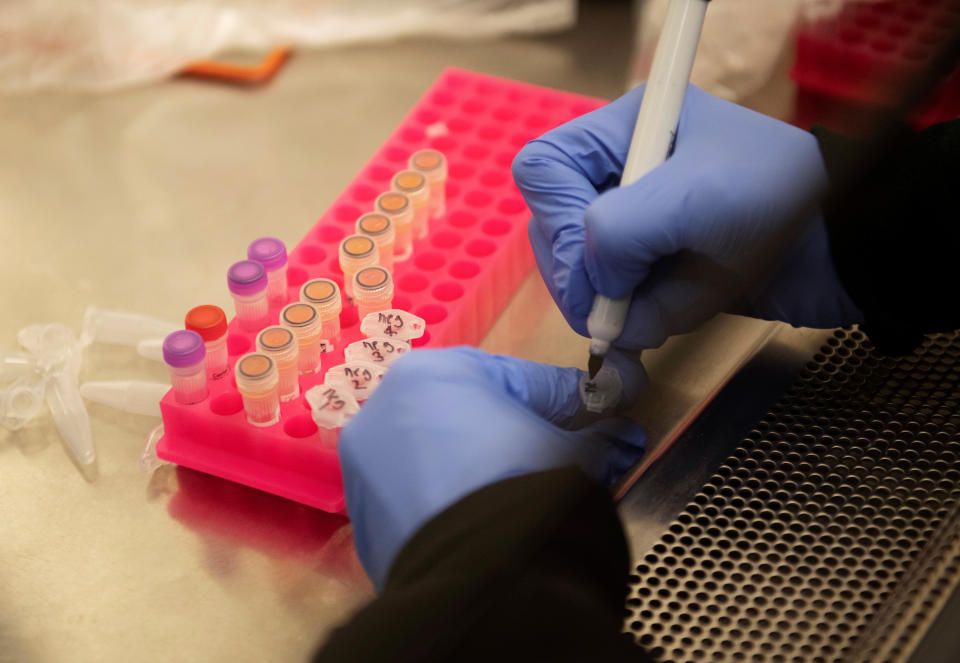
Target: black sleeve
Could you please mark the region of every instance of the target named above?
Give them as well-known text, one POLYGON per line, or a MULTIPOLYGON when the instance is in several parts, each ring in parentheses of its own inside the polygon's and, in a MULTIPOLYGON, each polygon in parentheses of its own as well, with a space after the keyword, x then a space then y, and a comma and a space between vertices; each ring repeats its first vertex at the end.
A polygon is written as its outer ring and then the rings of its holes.
MULTIPOLYGON (((865 314, 864 329, 879 350, 892 355, 912 351, 922 340, 922 334, 960 329, 960 307, 957 296, 960 285, 960 198, 960 119, 938 124, 916 133, 872 169, 870 179, 841 204, 826 204, 824 211, 832 255, 839 276, 851 298, 865 314)), ((835 182, 860 148, 859 142, 816 126, 813 131, 819 142, 830 179, 835 182)))
POLYGON ((427 523, 402 550, 393 565, 383 593, 345 625, 336 630, 314 659, 315 663, 350 661, 354 663, 424 661, 490 662, 495 661, 589 661, 642 663, 650 660, 628 635, 621 632, 630 559, 623 533, 609 493, 572 467, 508 478, 469 495, 427 523))

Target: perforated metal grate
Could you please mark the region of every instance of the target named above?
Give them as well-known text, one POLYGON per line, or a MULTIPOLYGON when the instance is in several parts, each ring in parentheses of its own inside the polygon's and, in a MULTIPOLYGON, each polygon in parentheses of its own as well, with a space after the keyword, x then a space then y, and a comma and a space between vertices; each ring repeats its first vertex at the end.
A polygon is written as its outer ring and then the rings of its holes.
POLYGON ((960 574, 960 334, 939 335, 928 339, 915 354, 902 358, 877 357, 861 331, 837 331, 786 393, 696 495, 637 566, 627 604, 626 627, 657 660, 679 663, 709 661, 802 662, 898 660, 909 654, 910 645, 960 574))

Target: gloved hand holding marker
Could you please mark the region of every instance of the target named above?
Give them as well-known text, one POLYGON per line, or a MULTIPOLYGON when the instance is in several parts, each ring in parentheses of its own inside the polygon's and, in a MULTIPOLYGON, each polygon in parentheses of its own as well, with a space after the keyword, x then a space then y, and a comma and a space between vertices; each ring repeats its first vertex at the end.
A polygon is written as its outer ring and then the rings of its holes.
POLYGON ((646 93, 652 94, 660 51, 659 46, 650 83, 533 141, 518 154, 513 165, 514 177, 533 214, 529 233, 538 267, 565 318, 579 334, 593 333, 599 316, 590 312, 597 295, 621 302, 613 307, 601 338, 627 349, 657 348, 668 336, 691 331, 718 312, 740 313, 800 325, 825 328, 860 322, 863 317, 841 285, 832 262, 822 214, 815 210, 801 223, 794 222, 802 205, 827 187, 826 172, 814 135, 687 86, 670 158, 661 164, 645 161, 649 171, 633 181, 629 167, 643 141, 644 118, 659 118, 662 145, 664 115, 647 114, 646 93), (758 273, 757 264, 775 264, 779 267, 771 274, 758 273))

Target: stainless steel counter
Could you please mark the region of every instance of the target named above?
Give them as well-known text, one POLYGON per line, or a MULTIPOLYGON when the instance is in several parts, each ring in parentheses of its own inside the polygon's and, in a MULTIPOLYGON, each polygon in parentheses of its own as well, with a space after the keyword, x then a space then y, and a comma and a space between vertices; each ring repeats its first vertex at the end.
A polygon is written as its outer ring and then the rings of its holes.
MULTIPOLYGON (((624 3, 587 3, 578 31, 566 35, 471 43, 420 41, 297 54, 267 87, 244 89, 182 78, 111 94, 42 93, 2 99, 0 107, 0 273, 5 314, 0 322, 0 347, 14 345, 16 330, 32 322, 63 321, 76 330, 88 304, 178 320, 189 303, 209 302, 230 308, 221 273, 251 238, 268 232, 292 244, 341 190, 444 66, 454 65, 596 96, 616 97, 624 84, 631 32, 624 3)), ((85 481, 68 459, 48 415, 18 433, 0 432, 0 661, 148 661, 226 661, 303 660, 334 625, 372 595, 353 550, 349 524, 343 519, 198 473, 166 465, 149 478, 136 463, 145 438, 158 421, 89 405, 99 460, 96 480, 85 481)), ((722 317, 699 334, 678 338, 647 358, 653 386, 638 415, 651 429, 651 449, 672 438, 769 331, 763 323, 722 317)), ((583 366, 587 344, 567 329, 538 277, 532 274, 483 344, 486 349, 558 364, 583 366)), ((86 354, 80 379, 164 379, 165 369, 122 347, 93 345, 86 354)))

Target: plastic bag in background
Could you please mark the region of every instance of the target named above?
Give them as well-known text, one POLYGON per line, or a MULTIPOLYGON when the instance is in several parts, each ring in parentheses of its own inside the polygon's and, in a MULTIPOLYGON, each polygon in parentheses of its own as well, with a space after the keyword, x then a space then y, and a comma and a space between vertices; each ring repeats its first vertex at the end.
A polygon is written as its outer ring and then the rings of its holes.
MULTIPOLYGON (((712 94, 733 101, 741 100, 762 87, 770 78, 781 55, 792 35, 792 30, 798 15, 798 10, 805 0, 719 0, 710 4, 707 10, 699 46, 691 77, 692 82, 712 94)), ((635 0, 637 21, 633 61, 631 69, 631 87, 647 79, 669 0, 635 0)), ((835 3, 841 0, 813 0, 815 4, 835 3)))
POLYGON ((421 35, 455 38, 488 38, 510 33, 529 33, 566 29, 576 23, 576 0, 340 0, 71 0, 21 0, 17 2, 0 2, 0 91, 13 92, 47 88, 108 89, 162 78, 180 70, 185 64, 226 50, 247 49, 263 51, 279 45, 311 47, 421 35))

